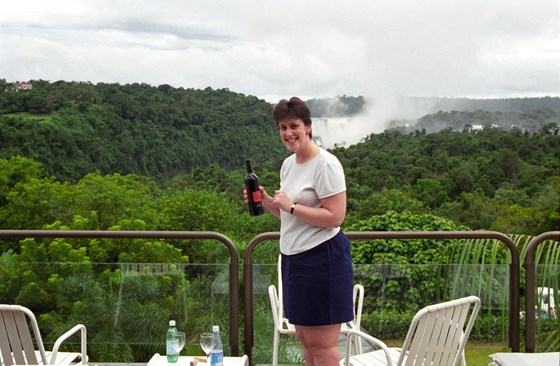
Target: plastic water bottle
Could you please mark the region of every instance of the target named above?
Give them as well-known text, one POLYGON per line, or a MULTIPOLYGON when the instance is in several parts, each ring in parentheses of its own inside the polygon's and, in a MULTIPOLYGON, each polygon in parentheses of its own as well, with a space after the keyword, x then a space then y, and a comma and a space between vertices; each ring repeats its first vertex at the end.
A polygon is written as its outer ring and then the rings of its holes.
POLYGON ((168 363, 175 363, 178 361, 179 355, 178 351, 179 347, 177 338, 173 338, 173 334, 177 332, 176 324, 175 320, 169 320, 169 327, 166 334, 166 355, 168 363))
POLYGON ((212 344, 210 352, 210 366, 224 366, 223 359, 223 343, 222 343, 219 331, 219 326, 215 325, 212 329, 213 331, 212 344))

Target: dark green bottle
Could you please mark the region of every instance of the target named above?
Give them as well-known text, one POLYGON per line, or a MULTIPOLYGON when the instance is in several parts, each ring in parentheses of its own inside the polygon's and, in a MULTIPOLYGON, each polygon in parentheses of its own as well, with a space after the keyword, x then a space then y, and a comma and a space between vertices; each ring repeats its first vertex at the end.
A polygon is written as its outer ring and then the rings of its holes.
POLYGON ((245 164, 246 166, 247 173, 245 177, 245 184, 247 192, 248 200, 249 211, 251 216, 256 216, 264 214, 264 208, 262 202, 262 195, 259 189, 259 183, 258 178, 253 171, 252 167, 251 160, 246 160, 245 164))

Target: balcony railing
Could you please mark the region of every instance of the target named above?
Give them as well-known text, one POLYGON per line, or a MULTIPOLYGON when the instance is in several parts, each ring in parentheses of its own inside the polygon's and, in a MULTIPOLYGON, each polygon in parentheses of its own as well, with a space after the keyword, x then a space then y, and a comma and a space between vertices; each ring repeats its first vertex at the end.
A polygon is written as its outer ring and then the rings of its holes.
MULTIPOLYGON (((244 353, 252 359, 254 340, 254 310, 255 292, 262 292, 267 283, 254 284, 255 268, 253 261, 254 249, 263 242, 279 240, 279 232, 262 233, 250 241, 244 253, 243 273, 244 283, 242 308, 239 303, 240 286, 238 279, 240 274, 238 253, 232 241, 224 235, 214 232, 146 231, 111 231, 21 230, 0 230, 0 238, 95 238, 118 239, 213 239, 225 245, 229 254, 229 267, 227 274, 228 289, 215 290, 229 293, 228 311, 228 332, 230 352, 233 356, 239 355, 239 342, 240 326, 239 315, 243 314, 244 353), (254 290, 256 284, 258 291, 254 290)), ((517 248, 511 238, 499 232, 481 231, 468 231, 464 232, 346 232, 350 240, 377 239, 389 240, 400 239, 494 239, 504 244, 509 252, 510 263, 506 265, 509 269, 506 280, 507 298, 508 345, 512 352, 518 352, 520 348, 520 256, 517 248)), ((538 245, 549 240, 560 240, 560 230, 542 234, 534 239, 529 246, 526 257, 526 294, 525 303, 526 323, 525 346, 526 352, 535 352, 535 313, 527 310, 535 308, 535 296, 534 253, 538 245)), ((121 271, 146 272, 146 271, 165 272, 163 268, 158 269, 157 264, 121 264, 121 271)))
MULTIPOLYGON (((511 255, 510 272, 509 313, 509 347, 515 352, 519 351, 519 286, 519 272, 520 268, 519 263, 519 254, 514 242, 507 236, 498 232, 463 232, 454 231, 450 232, 346 232, 346 234, 351 240, 366 239, 448 239, 489 238, 499 240, 506 245, 511 255)), ((252 255, 255 248, 261 243, 268 240, 279 240, 279 232, 262 233, 251 240, 244 254, 245 290, 245 351, 251 360, 252 356, 253 336, 254 332, 252 298, 253 298, 252 285, 253 278, 252 263, 252 255)))

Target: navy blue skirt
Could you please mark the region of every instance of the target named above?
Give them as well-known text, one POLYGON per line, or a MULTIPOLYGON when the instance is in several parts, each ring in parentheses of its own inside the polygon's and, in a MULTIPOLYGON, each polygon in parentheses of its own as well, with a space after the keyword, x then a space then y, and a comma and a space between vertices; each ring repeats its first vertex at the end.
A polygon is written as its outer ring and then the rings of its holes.
POLYGON ((340 231, 335 237, 307 251, 294 255, 282 255, 282 273, 284 310, 286 318, 293 324, 306 326, 329 325, 343 323, 354 320, 353 299, 353 270, 349 239, 340 231))

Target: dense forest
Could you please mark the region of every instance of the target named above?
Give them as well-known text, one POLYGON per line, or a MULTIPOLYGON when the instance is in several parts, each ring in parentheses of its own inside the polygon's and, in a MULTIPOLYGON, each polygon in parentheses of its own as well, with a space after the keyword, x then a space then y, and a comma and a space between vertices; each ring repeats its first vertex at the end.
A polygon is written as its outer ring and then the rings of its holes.
MULTIPOLYGON (((31 90, 18 90, 4 80, 0 80, 0 229, 217 231, 232 239, 241 254, 250 239, 263 232, 279 230, 279 222, 271 215, 250 217, 242 196, 244 159, 251 158, 262 185, 272 191, 279 186, 278 170, 288 153, 280 140, 271 116, 273 105, 263 100, 224 89, 197 90, 160 86, 33 81, 31 90)), ((331 149, 345 167, 348 191, 348 213, 343 229, 350 231, 447 231, 488 229, 505 233, 526 244, 532 235, 560 229, 560 98, 533 98, 500 101, 460 101, 467 107, 456 110, 442 109, 403 126, 397 120, 384 132, 365 136, 359 144, 331 149)), ((88 351, 95 361, 145 362, 155 352, 163 352, 161 337, 169 318, 182 319, 180 326, 195 335, 215 324, 226 325, 227 303, 209 290, 224 276, 223 267, 205 265, 225 262, 227 252, 208 241, 69 239, 0 240, 0 302, 24 304, 41 315, 39 321, 51 340, 65 327, 82 321, 88 328, 88 351), (129 263, 189 264, 166 274, 129 272, 118 266, 129 263)), ((363 324, 368 330, 381 325, 385 335, 403 337, 415 309, 449 295, 454 283, 459 283, 459 291, 464 291, 463 274, 452 265, 471 259, 470 247, 446 240, 381 241, 353 241, 352 250, 358 280, 367 286, 363 324), (390 265, 406 265, 408 276, 385 281, 380 274, 390 265)), ((505 337, 504 310, 492 302, 506 298, 507 282, 498 276, 483 277, 477 272, 471 285, 483 289, 485 305, 492 304, 480 318, 474 337, 493 340, 505 337)), ((344 96, 331 100, 308 100, 314 116, 358 115, 367 107, 365 98, 344 96)), ((507 250, 484 241, 477 244, 475 263, 507 264, 507 250)), ((256 321, 263 322, 258 332, 270 336, 267 302, 257 302, 256 321)), ((263 263, 275 262, 277 246, 257 257, 263 263)), ((269 360, 271 339, 261 340, 263 362, 269 360)), ((189 351, 200 350, 195 343, 189 351)), ((547 257, 550 264, 558 259, 547 257)))
POLYGON ((225 90, 185 90, 162 85, 156 88, 144 84, 124 85, 33 81, 33 90, 13 91, 5 84, 0 95, 0 156, 4 158, 18 154, 40 161, 49 172, 61 180, 75 180, 92 171, 107 173, 119 172, 123 174, 131 173, 160 178, 171 178, 177 174, 215 163, 226 169, 241 168, 246 158, 251 157, 257 161, 275 161, 286 155, 285 150, 275 133, 275 126, 270 120, 270 105, 264 101, 225 90))
MULTIPOLYGON (((287 152, 278 138, 271 116, 272 105, 263 100, 226 90, 202 90, 175 88, 168 85, 120 84, 32 81, 32 90, 16 90, 4 80, 0 80, 0 156, 8 166, 19 156, 39 162, 43 173, 39 178, 59 183, 80 185, 82 179, 93 173, 105 176, 132 174, 167 188, 205 190, 222 194, 240 209, 244 206, 239 194, 243 163, 246 158, 252 158, 263 183, 272 189, 278 185, 278 169, 287 152)), ((348 226, 357 220, 390 211, 429 212, 474 229, 491 229, 509 233, 534 234, 560 228, 560 137, 558 131, 560 117, 560 98, 530 98, 492 101, 457 101, 464 110, 487 106, 489 111, 442 111, 417 119, 416 129, 391 128, 382 133, 370 135, 354 146, 332 149, 345 166, 348 183, 348 226), (431 124, 446 128, 429 133, 431 124), (516 126, 531 125, 533 130, 516 126)), ((314 115, 357 114, 364 108, 364 98, 343 96, 333 100, 309 100, 314 115)), ((4 167, 0 201, 3 212, 17 206, 9 203, 21 172, 11 176, 4 167)), ((25 227, 13 222, 15 216, 4 213, 0 228, 25 227)), ((35 228, 53 221, 26 221, 35 228)), ((442 98, 440 107, 451 102, 442 98)))

